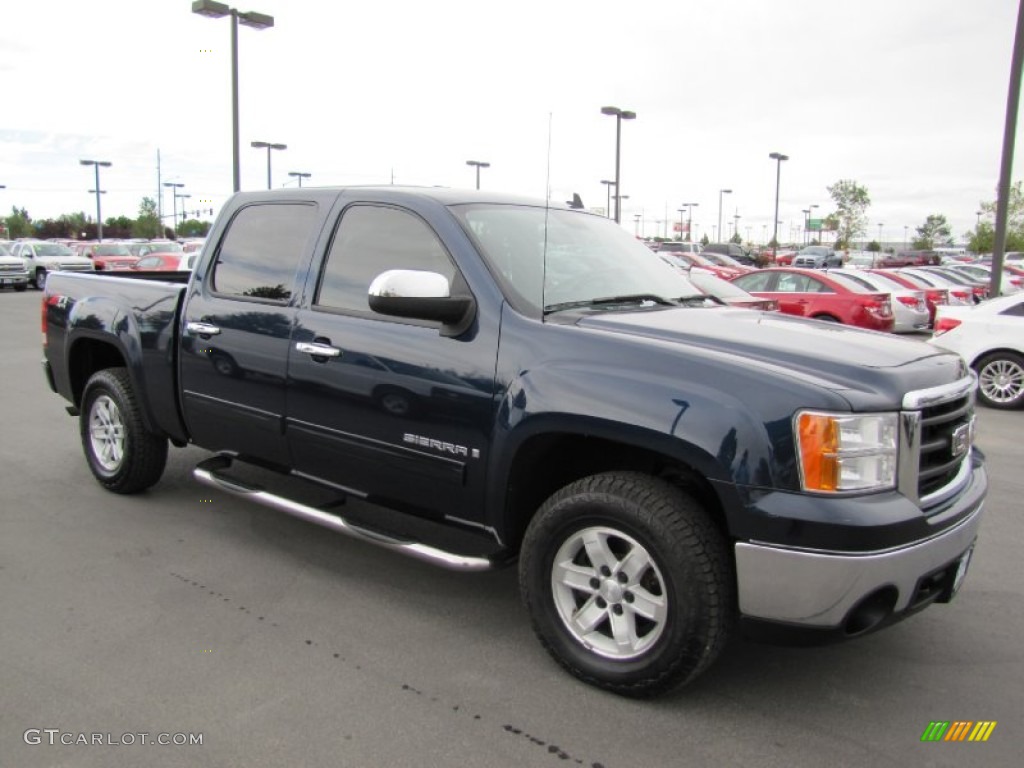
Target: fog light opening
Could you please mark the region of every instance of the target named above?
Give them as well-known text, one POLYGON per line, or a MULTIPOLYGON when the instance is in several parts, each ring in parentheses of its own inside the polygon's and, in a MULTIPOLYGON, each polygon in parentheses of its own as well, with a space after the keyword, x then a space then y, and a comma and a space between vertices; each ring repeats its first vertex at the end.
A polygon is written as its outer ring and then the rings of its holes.
POLYGON ((864 599, 851 610, 844 625, 844 632, 849 637, 866 633, 878 626, 891 614, 898 598, 898 593, 895 587, 889 586, 876 591, 864 599))

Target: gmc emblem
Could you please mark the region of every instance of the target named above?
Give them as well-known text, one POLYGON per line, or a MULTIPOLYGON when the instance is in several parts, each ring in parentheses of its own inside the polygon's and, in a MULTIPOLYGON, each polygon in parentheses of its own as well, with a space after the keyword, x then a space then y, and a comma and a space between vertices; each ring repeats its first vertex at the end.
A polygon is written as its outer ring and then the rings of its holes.
POLYGON ((968 422, 956 428, 951 437, 951 453, 954 458, 959 457, 966 453, 970 446, 970 438, 971 426, 968 422))

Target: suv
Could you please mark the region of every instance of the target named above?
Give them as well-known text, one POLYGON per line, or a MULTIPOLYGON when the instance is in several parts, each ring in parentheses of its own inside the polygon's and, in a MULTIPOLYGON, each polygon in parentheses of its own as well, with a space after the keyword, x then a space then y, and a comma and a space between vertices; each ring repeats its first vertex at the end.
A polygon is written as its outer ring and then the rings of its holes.
POLYGON ((842 256, 827 246, 809 246, 800 250, 791 263, 793 267, 819 269, 843 267, 842 256))
POLYGON ((736 243, 711 243, 704 246, 701 253, 715 253, 728 256, 746 266, 757 267, 758 265, 755 258, 745 249, 740 245, 736 243))
POLYGON ((10 285, 18 292, 25 291, 29 280, 29 276, 23 259, 12 256, 10 250, 5 243, 0 243, 0 288, 10 285))
POLYGON ((12 251, 13 255, 24 260, 32 283, 38 289, 43 290, 49 271, 74 271, 89 272, 94 271, 93 262, 86 257, 75 255, 71 249, 58 243, 35 240, 23 240, 15 243, 12 251))

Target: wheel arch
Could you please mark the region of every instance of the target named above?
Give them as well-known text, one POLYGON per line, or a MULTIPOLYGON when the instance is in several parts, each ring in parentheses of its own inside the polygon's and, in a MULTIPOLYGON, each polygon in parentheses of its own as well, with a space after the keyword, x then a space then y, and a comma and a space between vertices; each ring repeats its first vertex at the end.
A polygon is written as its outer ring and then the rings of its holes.
MULTIPOLYGON (((67 357, 67 367, 72 396, 75 406, 80 408, 86 387, 91 377, 97 372, 105 369, 122 367, 126 369, 131 385, 136 392, 140 392, 139 382, 124 350, 115 339, 108 336, 99 338, 84 334, 76 336, 71 342, 67 357)), ((148 431, 161 432, 148 408, 148 403, 145 397, 139 397, 141 415, 148 431)))
POLYGON ((514 551, 518 551, 529 524, 545 500, 561 488, 586 476, 613 471, 635 471, 665 480, 691 494, 707 511, 714 524, 726 538, 730 537, 725 506, 709 477, 712 459, 694 446, 683 446, 684 450, 672 453, 608 437, 580 432, 546 432, 529 436, 518 447, 501 481, 491 486, 505 490, 504 501, 496 527, 504 544, 514 551))

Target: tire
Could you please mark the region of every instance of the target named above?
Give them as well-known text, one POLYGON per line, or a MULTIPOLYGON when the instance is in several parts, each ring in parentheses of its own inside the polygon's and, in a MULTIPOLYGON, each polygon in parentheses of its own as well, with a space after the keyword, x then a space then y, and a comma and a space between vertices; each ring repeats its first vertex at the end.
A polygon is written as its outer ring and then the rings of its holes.
POLYGON ((734 577, 726 542, 699 503, 671 484, 643 474, 621 472, 595 475, 569 484, 546 501, 530 523, 522 547, 519 569, 521 592, 537 636, 551 655, 571 674, 588 683, 621 695, 640 698, 661 694, 692 681, 714 661, 726 643, 735 617, 734 577), (588 631, 577 623, 587 619, 588 631))
POLYGON ((41 291, 45 289, 45 285, 47 278, 47 271, 41 268, 36 270, 32 282, 35 288, 41 291))
POLYGON ((159 481, 166 464, 168 448, 167 440, 146 430, 129 376, 125 368, 112 368, 98 371, 89 379, 83 395, 80 416, 80 434, 87 462, 97 481, 106 489, 119 494, 132 494, 145 490, 159 481))
POLYGON ((1024 404, 1024 356, 1008 351, 991 353, 981 358, 974 367, 978 374, 978 399, 985 405, 992 408, 1008 410, 1021 408, 1024 404))

